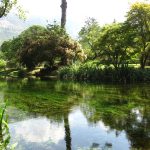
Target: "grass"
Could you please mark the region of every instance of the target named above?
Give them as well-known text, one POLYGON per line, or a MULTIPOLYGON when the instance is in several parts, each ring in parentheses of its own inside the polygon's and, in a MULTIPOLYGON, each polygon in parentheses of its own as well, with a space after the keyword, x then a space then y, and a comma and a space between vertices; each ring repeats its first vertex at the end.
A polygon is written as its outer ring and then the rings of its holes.
POLYGON ((125 68, 121 68, 117 70, 110 66, 108 67, 103 65, 99 65, 95 63, 90 62, 83 64, 75 65, 64 67, 59 70, 59 75, 60 79, 65 79, 70 80, 81 81, 100 82, 118 82, 122 83, 145 82, 150 82, 150 69, 147 69, 149 68, 142 70, 144 69, 136 68, 139 66, 135 65, 132 65, 132 67, 125 68))

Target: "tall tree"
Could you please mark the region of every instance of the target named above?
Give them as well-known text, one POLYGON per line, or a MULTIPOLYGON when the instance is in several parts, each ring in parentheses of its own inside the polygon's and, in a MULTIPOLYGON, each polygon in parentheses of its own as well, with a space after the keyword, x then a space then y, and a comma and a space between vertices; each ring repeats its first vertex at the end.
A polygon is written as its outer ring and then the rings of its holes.
POLYGON ((113 65, 116 70, 121 67, 127 67, 132 55, 134 55, 133 49, 132 46, 136 43, 132 42, 134 37, 134 36, 132 32, 128 32, 128 28, 122 23, 112 23, 114 24, 107 26, 106 24, 102 30, 103 33, 101 35, 99 40, 97 44, 98 44, 99 50, 99 55, 102 62, 109 65, 113 64, 113 65))
POLYGON ((61 27, 64 28, 65 28, 66 23, 66 19, 67 7, 67 1, 66 0, 62 0, 61 7, 62 11, 61 22, 61 27))
POLYGON ((135 49, 138 49, 140 56, 139 55, 140 59, 141 68, 145 69, 144 68, 148 59, 150 55, 150 51, 149 47, 150 41, 150 4, 146 3, 147 2, 141 3, 138 2, 134 4, 131 7, 130 11, 128 13, 127 18, 127 22, 130 26, 130 27, 136 34, 136 39, 135 37, 137 48, 135 49))
POLYGON ((95 59, 97 56, 97 51, 95 45, 95 44, 99 38, 100 37, 101 29, 101 28, 98 23, 94 18, 88 18, 88 19, 85 23, 85 24, 81 29, 79 33, 79 41, 82 45, 88 56, 88 59, 95 59))

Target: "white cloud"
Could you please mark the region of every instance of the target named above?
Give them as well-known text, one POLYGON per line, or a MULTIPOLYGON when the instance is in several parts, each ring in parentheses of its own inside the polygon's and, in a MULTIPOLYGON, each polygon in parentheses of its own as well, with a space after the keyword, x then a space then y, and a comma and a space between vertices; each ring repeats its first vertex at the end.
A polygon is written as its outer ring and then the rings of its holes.
POLYGON ((81 111, 79 110, 73 110, 75 111, 71 113, 69 117, 69 120, 71 127, 84 127, 88 125, 88 123, 85 117, 81 111))
MULTIPOLYGON (((75 37, 81 28, 84 24, 85 20, 89 17, 92 17, 96 19, 102 25, 109 23, 111 23, 115 20, 120 22, 124 21, 127 10, 128 11, 131 4, 137 1, 145 1, 143 0, 67 0, 68 4, 67 15, 67 28, 70 34, 74 36, 75 37)), ((28 12, 27 14, 28 20, 27 18, 26 23, 34 18, 39 18, 39 24, 45 24, 47 20, 51 22, 55 20, 59 22, 60 22, 61 14, 61 7, 60 9, 61 0, 19 0, 19 4, 24 8, 24 10, 28 12)), ((150 2, 150 0, 146 1, 150 2)))
POLYGON ((99 120, 98 125, 100 128, 101 129, 104 131, 108 131, 109 130, 109 126, 108 128, 101 120, 100 122, 99 120))
POLYGON ((5 29, 13 30, 18 31, 22 30, 22 27, 17 25, 15 25, 9 21, 5 19, 1 20, 0 21, 0 28, 5 29))
MULTIPOLYGON (((68 8, 67 13, 68 21, 77 22, 77 23, 85 21, 86 18, 89 17, 93 17, 97 19, 101 23, 109 23, 113 21, 115 19, 119 21, 122 21, 131 3, 132 3, 138 0, 67 0, 68 2, 68 8)), ((23 1, 25 0, 20 0, 20 4, 24 7, 24 9, 28 11, 30 16, 41 16, 47 19, 49 19, 56 18, 56 19, 60 18, 61 12, 60 6, 61 2, 61 0, 29 0, 23 1)), ((141 1, 143 0, 139 0, 141 1)))
MULTIPOLYGON (((119 21, 119 22, 124 20, 125 18, 126 12, 128 11, 131 4, 137 1, 145 1, 143 0, 67 0, 68 4, 67 13, 67 29, 70 34, 74 37, 76 37, 81 28, 84 24, 85 20, 89 17, 93 17, 94 18, 102 25, 113 22, 114 20, 119 21)), ((61 7, 60 9, 61 0, 19 0, 19 4, 23 7, 24 10, 28 12, 27 15, 27 19, 24 24, 19 25, 13 24, 15 23, 11 24, 10 22, 3 21, 5 22, 0 22, 0 27, 8 27, 18 31, 22 31, 24 27, 23 25, 27 25, 28 26, 34 24, 45 24, 48 22, 47 21, 51 23, 55 20, 59 22, 60 22, 61 14, 61 7)), ((146 1, 150 2, 150 0, 146 1)))
POLYGON ((65 135, 64 129, 62 124, 58 126, 53 124, 50 124, 49 120, 45 119, 40 119, 40 118, 38 119, 31 119, 27 120, 17 123, 14 127, 15 135, 22 138, 27 142, 34 142, 39 143, 44 142, 51 141, 56 144, 58 144, 59 141, 64 139, 65 135))
POLYGON ((0 27, 2 28, 13 27, 14 25, 13 24, 6 20, 0 20, 0 27))
POLYGON ((60 11, 60 0, 19 0, 19 4, 23 7, 24 10, 28 12, 28 17, 42 17, 46 19, 54 19, 58 17, 60 17, 61 12, 60 11))

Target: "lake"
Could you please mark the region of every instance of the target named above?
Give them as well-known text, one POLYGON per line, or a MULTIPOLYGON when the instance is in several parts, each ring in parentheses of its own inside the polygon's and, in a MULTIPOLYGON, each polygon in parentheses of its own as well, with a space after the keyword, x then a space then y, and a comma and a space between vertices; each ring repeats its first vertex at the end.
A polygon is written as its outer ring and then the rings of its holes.
POLYGON ((8 116, 9 132, 10 136, 9 145, 16 144, 16 150, 122 150, 137 149, 146 150, 150 149, 150 85, 146 84, 126 85, 119 85, 101 84, 97 85, 86 83, 79 83, 55 81, 45 81, 24 79, 24 80, 15 81, 15 80, 0 81, 0 102, 7 101, 7 109, 6 113, 8 116))

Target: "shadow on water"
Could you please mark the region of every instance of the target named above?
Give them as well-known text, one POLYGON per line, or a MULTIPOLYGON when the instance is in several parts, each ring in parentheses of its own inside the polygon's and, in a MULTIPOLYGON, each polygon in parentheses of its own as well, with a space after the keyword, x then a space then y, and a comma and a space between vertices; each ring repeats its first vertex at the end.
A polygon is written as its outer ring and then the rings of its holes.
MULTIPOLYGON (((120 149, 123 142, 124 149, 150 149, 150 85, 128 85, 124 86, 118 85, 103 85, 83 84, 68 82, 37 81, 21 80, 23 81, 0 82, 1 94, 4 100, 8 99, 8 106, 9 124, 12 135, 14 139, 18 140, 16 137, 20 136, 20 140, 18 142, 18 149, 22 146, 25 150, 42 149, 46 150, 50 148, 55 150, 62 149, 70 150, 83 149, 120 149), (41 137, 33 141, 34 134, 29 138, 26 129, 34 133, 33 124, 37 122, 44 124, 43 126, 37 126, 40 136, 45 130, 47 126, 53 130, 48 129, 48 132, 52 134, 53 138, 48 135, 48 140, 43 140, 41 143, 41 137), (60 131, 59 135, 63 135, 58 141, 58 136, 56 136, 56 131, 60 131), (22 125, 26 130, 17 129, 22 125), (53 140, 49 144, 44 142, 49 140, 53 140)), ((43 139, 47 137, 45 134, 43 139)))

